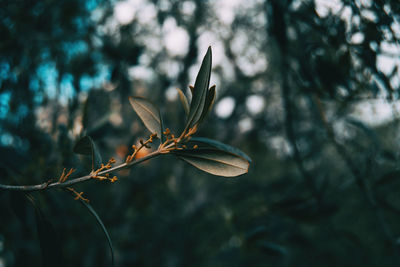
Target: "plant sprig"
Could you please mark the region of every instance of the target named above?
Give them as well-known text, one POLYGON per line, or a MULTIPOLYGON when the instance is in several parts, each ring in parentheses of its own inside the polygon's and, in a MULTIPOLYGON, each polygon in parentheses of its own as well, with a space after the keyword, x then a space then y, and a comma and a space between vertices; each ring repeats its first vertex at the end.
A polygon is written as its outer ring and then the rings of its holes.
POLYGON ((146 141, 142 140, 139 147, 131 146, 134 150, 132 154, 128 155, 124 163, 114 167, 115 160, 111 159, 106 165, 102 164, 100 154, 94 142, 90 136, 83 136, 74 147, 74 153, 92 156, 92 172, 87 175, 67 180, 73 172, 73 168, 66 174, 64 170, 57 182, 47 182, 35 185, 0 185, 0 190, 38 191, 56 188, 64 188, 93 179, 115 182, 118 177, 109 178, 110 173, 126 168, 132 167, 142 162, 160 155, 172 154, 201 170, 216 175, 228 177, 233 177, 247 173, 250 161, 249 157, 238 149, 211 139, 199 137, 191 139, 212 108, 215 98, 216 86, 209 87, 211 71, 212 55, 210 46, 203 60, 198 74, 195 81, 194 87, 190 87, 192 95, 190 106, 186 96, 179 90, 180 99, 187 113, 184 129, 179 136, 175 137, 167 127, 164 131, 163 121, 159 109, 147 99, 140 97, 130 97, 129 100, 134 110, 151 134, 146 141), (140 159, 134 160, 139 150, 150 145, 158 137, 161 141, 157 149, 140 159))
POLYGON ((117 176, 110 177, 110 173, 129 168, 148 160, 161 155, 171 154, 201 170, 214 175, 229 177, 234 177, 247 173, 251 161, 248 156, 238 149, 211 139, 200 137, 193 137, 202 123, 209 113, 215 100, 216 92, 216 86, 209 87, 211 71, 212 55, 210 46, 203 60, 198 74, 195 81, 194 87, 190 86, 192 96, 190 104, 183 92, 178 90, 181 102, 187 115, 184 130, 176 137, 169 128, 164 129, 162 117, 159 110, 154 104, 142 97, 130 97, 129 100, 134 110, 150 133, 148 140, 141 140, 137 148, 134 144, 132 154, 127 155, 125 162, 115 166, 116 161, 112 158, 105 164, 102 163, 101 156, 94 142, 90 136, 84 136, 78 140, 73 149, 75 153, 92 157, 91 172, 85 176, 70 178, 75 170, 71 168, 67 173, 65 167, 59 178, 53 183, 54 179, 50 179, 43 183, 35 185, 6 185, 0 184, 0 190, 10 190, 27 192, 34 191, 40 191, 59 188, 69 192, 89 210, 96 219, 106 236, 110 248, 112 265, 114 266, 114 254, 111 239, 101 219, 89 204, 89 199, 83 196, 83 192, 77 191, 71 186, 91 180, 96 180, 114 182, 118 180, 117 176), (156 138, 161 139, 158 148, 140 159, 136 157, 139 151, 145 147, 149 148, 156 138))

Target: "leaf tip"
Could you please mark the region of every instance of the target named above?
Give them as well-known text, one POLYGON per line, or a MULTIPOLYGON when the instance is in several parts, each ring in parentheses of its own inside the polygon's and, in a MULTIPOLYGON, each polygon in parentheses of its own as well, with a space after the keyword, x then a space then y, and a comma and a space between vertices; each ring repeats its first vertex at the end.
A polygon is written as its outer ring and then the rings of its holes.
POLYGON ((211 46, 209 46, 206 53, 206 56, 209 56, 211 59, 212 55, 212 50, 211 46))

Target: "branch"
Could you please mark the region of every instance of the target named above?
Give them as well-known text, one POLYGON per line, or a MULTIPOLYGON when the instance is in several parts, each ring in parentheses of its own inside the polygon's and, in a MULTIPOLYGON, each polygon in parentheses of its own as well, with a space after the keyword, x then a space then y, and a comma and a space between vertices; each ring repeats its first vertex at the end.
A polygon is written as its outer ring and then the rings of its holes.
POLYGON ((321 196, 316 187, 312 179, 312 175, 308 172, 306 168, 298 146, 297 141, 296 133, 294 127, 294 115, 293 104, 291 100, 291 94, 292 94, 290 85, 288 82, 289 78, 288 71, 290 68, 287 56, 287 51, 282 47, 281 60, 281 64, 280 68, 282 80, 282 86, 281 97, 282 99, 285 119, 284 123, 286 135, 288 139, 290 145, 293 150, 293 159, 304 181, 313 197, 319 202, 321 202, 321 196))
MULTIPOLYGON (((93 179, 93 174, 83 176, 79 177, 63 182, 59 182, 49 183, 47 182, 35 185, 6 185, 0 184, 0 190, 19 191, 38 191, 45 190, 53 188, 63 188, 67 187, 83 182, 93 179)), ((98 175, 102 175, 123 169, 131 167, 142 162, 143 162, 160 155, 165 153, 161 152, 163 151, 157 150, 140 159, 127 163, 123 163, 119 165, 109 169, 99 172, 98 175)))
MULTIPOLYGON (((304 181, 308 187, 311 193, 320 203, 321 197, 312 179, 312 175, 308 172, 304 165, 303 159, 297 144, 297 139, 293 123, 293 113, 292 104, 290 98, 290 87, 287 83, 288 78, 286 74, 282 74, 284 75, 282 89, 282 95, 283 103, 285 118, 285 127, 286 135, 290 144, 290 145, 293 150, 293 158, 296 165, 304 181)), ((284 66, 285 72, 282 70, 283 73, 287 72, 286 66, 285 68, 284 66)))

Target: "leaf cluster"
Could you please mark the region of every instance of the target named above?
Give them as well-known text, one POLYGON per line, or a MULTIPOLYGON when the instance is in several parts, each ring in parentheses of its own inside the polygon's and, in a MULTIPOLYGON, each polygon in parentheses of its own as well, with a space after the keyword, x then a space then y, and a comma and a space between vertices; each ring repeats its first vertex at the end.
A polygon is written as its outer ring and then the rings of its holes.
POLYGON ((212 62, 212 57, 211 46, 204 57, 194 85, 191 89, 192 96, 190 104, 187 98, 181 90, 178 91, 180 99, 187 116, 184 129, 178 138, 172 137, 165 139, 164 137, 169 131, 165 132, 162 118, 159 109, 151 102, 141 97, 131 97, 130 100, 131 105, 146 127, 150 132, 156 134, 161 141, 159 149, 162 153, 170 153, 199 169, 211 174, 228 177, 233 177, 247 173, 249 165, 250 159, 247 155, 238 149, 211 139, 202 137, 192 138, 192 136, 197 130, 209 113, 215 100, 216 92, 216 85, 209 87, 212 62))
MULTIPOLYGON (((129 167, 141 162, 138 160, 132 162, 132 159, 138 150, 153 142, 153 138, 157 137, 160 141, 158 148, 152 155, 159 155, 170 154, 188 163, 201 170, 214 175, 229 177, 234 177, 247 173, 251 160, 245 153, 238 149, 218 141, 203 137, 192 137, 196 132, 199 126, 204 120, 209 113, 215 100, 215 85, 209 88, 212 60, 211 48, 210 46, 202 62, 194 87, 191 87, 192 97, 190 105, 185 95, 179 90, 181 101, 187 115, 183 130, 179 137, 175 137, 168 128, 164 127, 162 117, 160 111, 153 103, 146 99, 141 97, 133 97, 129 98, 130 103, 137 114, 145 126, 151 133, 149 140, 145 141, 141 141, 141 147, 137 148, 134 146, 135 151, 133 155, 129 155, 125 163, 115 168, 129 167)), ((77 141, 73 149, 74 153, 91 157, 92 161, 90 178, 104 177, 100 180, 109 179, 108 176, 97 176, 103 170, 112 168, 110 162, 115 163, 113 159, 106 165, 102 164, 101 156, 99 151, 93 140, 90 136, 85 135, 77 141)), ((110 236, 104 224, 92 206, 88 203, 88 199, 82 197, 83 192, 79 193, 69 186, 65 188, 75 195, 75 199, 80 201, 89 211, 95 218, 105 235, 110 249, 112 263, 114 267, 114 256, 113 247, 110 236)), ((70 174, 64 175, 65 169, 62 175, 61 183, 64 183, 70 174)), ((112 183, 116 178, 111 179, 112 183)))

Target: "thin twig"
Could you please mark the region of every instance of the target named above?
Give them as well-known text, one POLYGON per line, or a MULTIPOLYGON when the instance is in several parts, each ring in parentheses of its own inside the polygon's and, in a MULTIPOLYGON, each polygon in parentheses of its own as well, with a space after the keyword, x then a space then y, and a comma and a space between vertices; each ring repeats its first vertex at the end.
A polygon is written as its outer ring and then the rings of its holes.
MULTIPOLYGON (((75 184, 81 183, 89 180, 93 178, 92 174, 79 177, 64 182, 60 182, 60 181, 48 184, 48 182, 43 183, 35 185, 6 185, 0 184, 0 190, 19 191, 36 191, 45 190, 53 188, 62 188, 69 187, 75 184)), ((165 153, 167 153, 162 151, 158 150, 149 154, 144 157, 129 163, 123 163, 119 165, 109 169, 99 172, 98 175, 102 175, 123 169, 128 168, 145 161, 165 153)))
POLYGON ((281 64, 282 86, 282 96, 284 110, 285 122, 285 131, 290 145, 293 151, 293 158, 296 165, 304 181, 313 197, 319 202, 321 201, 321 197, 312 179, 312 175, 309 173, 304 165, 304 162, 298 147, 296 134, 294 129, 293 110, 293 104, 291 100, 291 89, 288 80, 289 80, 288 71, 290 68, 288 61, 286 49, 283 46, 281 56, 281 64))

